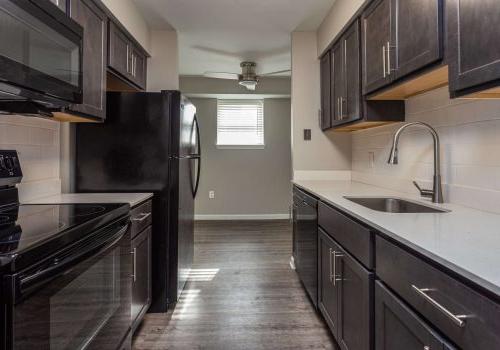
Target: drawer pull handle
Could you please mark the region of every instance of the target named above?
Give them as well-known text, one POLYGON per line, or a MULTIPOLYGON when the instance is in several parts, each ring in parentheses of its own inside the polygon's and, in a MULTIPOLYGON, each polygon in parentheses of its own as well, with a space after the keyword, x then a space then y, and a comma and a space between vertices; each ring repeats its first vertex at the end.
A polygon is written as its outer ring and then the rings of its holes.
POLYGON ((148 218, 150 215, 151 217, 151 213, 141 213, 141 214, 136 217, 135 217, 131 219, 132 221, 141 222, 148 218))
POLYGON ((413 290, 431 304, 453 321, 457 326, 461 327, 465 327, 465 323, 464 319, 468 317, 465 315, 455 315, 427 294, 429 292, 434 290, 430 288, 419 288, 413 284, 412 286, 413 290))

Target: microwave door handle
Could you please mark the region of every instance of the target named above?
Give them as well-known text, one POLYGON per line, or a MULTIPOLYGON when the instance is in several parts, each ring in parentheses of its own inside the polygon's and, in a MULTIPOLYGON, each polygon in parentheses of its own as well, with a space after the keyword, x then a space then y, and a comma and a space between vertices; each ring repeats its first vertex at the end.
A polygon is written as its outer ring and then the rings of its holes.
POLYGON ((74 267, 87 258, 93 255, 97 255, 108 250, 119 242, 123 237, 129 228, 129 224, 125 224, 119 230, 103 243, 97 245, 93 244, 89 245, 84 251, 76 255, 68 257, 57 264, 38 271, 30 275, 22 277, 19 282, 19 286, 16 291, 15 297, 29 294, 33 291, 38 289, 45 284, 49 282, 63 273, 66 274, 72 271, 74 267))

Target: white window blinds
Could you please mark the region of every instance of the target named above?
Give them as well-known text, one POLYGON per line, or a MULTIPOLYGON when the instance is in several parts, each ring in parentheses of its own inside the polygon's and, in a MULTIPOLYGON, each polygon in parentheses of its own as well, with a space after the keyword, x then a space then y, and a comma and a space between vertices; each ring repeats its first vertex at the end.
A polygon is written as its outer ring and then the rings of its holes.
POLYGON ((218 100, 217 113, 217 146, 264 146, 264 133, 263 100, 218 100))

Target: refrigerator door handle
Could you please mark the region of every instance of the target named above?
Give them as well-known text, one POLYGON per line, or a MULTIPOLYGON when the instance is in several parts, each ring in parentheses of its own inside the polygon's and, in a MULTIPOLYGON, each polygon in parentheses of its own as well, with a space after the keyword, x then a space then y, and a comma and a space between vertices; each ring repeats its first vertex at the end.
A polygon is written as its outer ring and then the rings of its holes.
POLYGON ((201 164, 201 142, 199 128, 198 120, 196 114, 195 114, 194 118, 194 122, 196 129, 197 140, 198 152, 197 157, 198 163, 197 172, 197 176, 193 193, 193 198, 195 198, 198 190, 200 178, 201 164))

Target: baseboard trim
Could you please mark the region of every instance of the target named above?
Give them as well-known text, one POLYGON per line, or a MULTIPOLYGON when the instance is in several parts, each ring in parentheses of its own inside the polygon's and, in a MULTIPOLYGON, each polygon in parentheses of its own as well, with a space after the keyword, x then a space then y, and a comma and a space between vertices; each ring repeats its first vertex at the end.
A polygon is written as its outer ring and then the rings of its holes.
POLYGON ((195 215, 195 221, 212 221, 219 220, 223 221, 228 220, 226 221, 237 220, 278 220, 289 219, 289 213, 285 214, 261 214, 239 215, 195 215))

